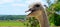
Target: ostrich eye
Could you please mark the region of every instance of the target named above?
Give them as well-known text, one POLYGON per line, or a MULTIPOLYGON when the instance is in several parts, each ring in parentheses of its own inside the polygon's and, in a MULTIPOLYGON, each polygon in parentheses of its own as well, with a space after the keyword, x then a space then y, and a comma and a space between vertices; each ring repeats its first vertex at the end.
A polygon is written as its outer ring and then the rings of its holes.
POLYGON ((39 7, 41 6, 37 4, 37 5, 34 6, 39 7))

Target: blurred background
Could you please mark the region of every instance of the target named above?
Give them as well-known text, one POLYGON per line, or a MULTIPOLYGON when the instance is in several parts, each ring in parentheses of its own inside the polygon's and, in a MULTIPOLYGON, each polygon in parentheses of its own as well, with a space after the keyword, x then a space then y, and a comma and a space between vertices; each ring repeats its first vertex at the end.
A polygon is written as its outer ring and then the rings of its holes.
POLYGON ((24 24, 26 19, 26 15, 30 13, 29 12, 27 13, 24 12, 29 9, 28 6, 34 2, 41 2, 43 4, 41 5, 46 5, 47 7, 48 8, 44 7, 47 9, 45 9, 47 12, 48 17, 50 24, 50 26, 60 26, 60 0, 0 0, 0 26, 26 26, 24 24))

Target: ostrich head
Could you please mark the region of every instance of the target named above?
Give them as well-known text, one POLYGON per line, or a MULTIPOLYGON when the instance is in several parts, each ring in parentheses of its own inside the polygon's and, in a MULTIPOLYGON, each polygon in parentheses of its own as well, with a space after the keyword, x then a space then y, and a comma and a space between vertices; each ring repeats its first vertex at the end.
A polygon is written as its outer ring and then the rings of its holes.
POLYGON ((42 5, 39 1, 38 3, 34 3, 30 5, 29 6, 29 10, 25 12, 29 12, 29 11, 33 12, 37 10, 42 10, 40 9, 44 7, 42 5))

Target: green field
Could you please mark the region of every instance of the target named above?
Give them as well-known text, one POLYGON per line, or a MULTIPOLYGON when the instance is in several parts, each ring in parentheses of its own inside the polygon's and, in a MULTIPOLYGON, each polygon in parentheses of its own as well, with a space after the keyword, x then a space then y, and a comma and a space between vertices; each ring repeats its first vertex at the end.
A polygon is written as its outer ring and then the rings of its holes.
POLYGON ((0 21, 0 26, 24 26, 24 23, 22 22, 10 21, 0 21))

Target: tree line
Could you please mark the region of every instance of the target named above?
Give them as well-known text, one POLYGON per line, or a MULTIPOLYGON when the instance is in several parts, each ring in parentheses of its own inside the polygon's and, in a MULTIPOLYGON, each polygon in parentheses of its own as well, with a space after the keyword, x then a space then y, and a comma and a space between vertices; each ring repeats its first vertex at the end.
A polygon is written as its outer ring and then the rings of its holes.
POLYGON ((1 16, 0 14, 0 20, 17 20, 22 19, 20 20, 25 20, 25 15, 3 15, 1 16))

